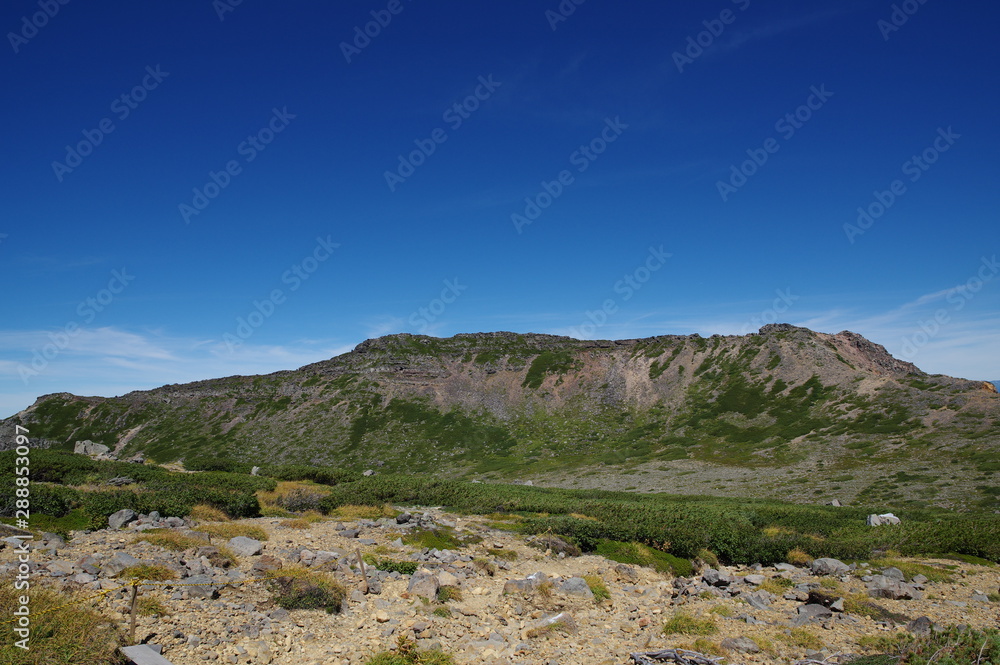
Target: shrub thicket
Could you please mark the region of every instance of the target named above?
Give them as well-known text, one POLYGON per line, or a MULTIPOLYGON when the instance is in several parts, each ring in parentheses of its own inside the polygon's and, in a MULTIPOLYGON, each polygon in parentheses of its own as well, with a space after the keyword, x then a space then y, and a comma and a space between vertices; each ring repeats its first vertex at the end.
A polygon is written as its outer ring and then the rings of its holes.
POLYGON ((949 551, 1000 562, 1000 516, 992 514, 959 514, 902 508, 894 511, 904 520, 900 525, 873 528, 865 526, 865 517, 872 512, 884 512, 887 506, 838 507, 794 504, 777 501, 544 488, 517 485, 481 484, 413 476, 379 475, 336 486, 320 504, 325 513, 345 504, 438 505, 469 514, 516 513, 525 516, 515 527, 534 534, 549 531, 570 538, 585 551, 594 551, 602 541, 637 542, 685 559, 694 559, 702 549, 710 550, 724 563, 767 564, 783 561, 789 551, 798 548, 812 557, 830 556, 842 559, 869 559, 878 551, 893 549, 907 556, 949 551), (592 519, 572 517, 572 512, 592 519))

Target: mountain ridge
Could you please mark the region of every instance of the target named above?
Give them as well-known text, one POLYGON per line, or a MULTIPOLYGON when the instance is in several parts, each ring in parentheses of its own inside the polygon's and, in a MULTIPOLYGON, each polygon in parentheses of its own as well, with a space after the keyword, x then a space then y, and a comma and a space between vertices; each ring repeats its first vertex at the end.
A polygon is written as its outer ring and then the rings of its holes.
POLYGON ((926 374, 910 363, 892 357, 883 347, 851 331, 828 334, 786 324, 770 324, 746 336, 667 335, 628 340, 578 340, 561 336, 505 332, 463 333, 446 339, 403 333, 364 341, 348 353, 296 369, 255 376, 233 376, 132 392, 117 398, 81 397, 60 392, 40 397, 31 407, 2 422, 1 429, 26 422, 39 445, 68 449, 84 438, 111 446, 121 457, 141 453, 159 462, 213 456, 250 464, 280 461, 497 480, 525 479, 567 487, 690 491, 709 493, 801 491, 808 498, 876 498, 896 492, 912 501, 991 506, 996 500, 993 459, 1000 441, 1000 404, 993 383, 926 374), (797 482, 816 475, 843 480, 832 482, 797 482), (933 468, 948 457, 959 460, 955 468, 933 468))

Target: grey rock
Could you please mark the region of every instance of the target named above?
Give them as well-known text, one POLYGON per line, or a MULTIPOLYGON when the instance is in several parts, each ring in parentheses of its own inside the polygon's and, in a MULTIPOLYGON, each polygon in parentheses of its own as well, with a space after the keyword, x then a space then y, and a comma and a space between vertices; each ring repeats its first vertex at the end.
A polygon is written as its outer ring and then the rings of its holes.
POLYGON ((289 611, 282 608, 278 608, 271 611, 267 614, 272 620, 277 621, 282 621, 289 620, 291 616, 289 611))
POLYGON ((363 472, 362 476, 369 477, 375 475, 376 472, 372 469, 367 469, 363 472))
POLYGON ((508 580, 504 586, 503 594, 520 593, 530 593, 536 589, 548 579, 544 573, 540 572, 536 572, 523 579, 516 579, 508 580))
POLYGON ((891 513, 887 513, 883 514, 872 514, 867 517, 866 522, 868 526, 879 526, 899 524, 900 523, 900 519, 891 513))
POLYGON ((114 530, 117 530, 136 520, 138 515, 132 510, 127 508, 118 511, 109 516, 108 519, 109 527, 114 530))
POLYGON ((264 555, 257 559, 252 567, 252 571, 261 573, 270 571, 279 570, 283 567, 282 561, 274 556, 264 555))
POLYGON ((404 512, 397 515, 395 519, 397 524, 405 524, 410 522, 413 516, 408 512, 404 512))
POLYGON ((794 565, 787 563, 779 563, 774 566, 776 570, 788 572, 795 573, 800 572, 800 569, 794 565))
POLYGON ((60 549, 65 546, 65 540, 57 534, 48 532, 43 532, 42 537, 46 547, 51 549, 54 551, 60 549))
POLYGON ((261 470, 259 466, 253 466, 251 470, 251 475, 253 476, 257 476, 261 470))
POLYGON ((744 577, 743 580, 745 583, 753 585, 758 586, 762 584, 766 581, 766 577, 763 575, 755 574, 751 574, 744 577))
POLYGON ((414 572, 408 584, 407 591, 408 593, 432 599, 436 597, 439 587, 437 575, 431 571, 424 568, 421 568, 414 572))
POLYGON ((118 552, 101 565, 101 572, 104 577, 112 577, 116 576, 122 571, 129 567, 139 564, 139 560, 129 554, 122 552, 118 552))
POLYGON ((990 602, 989 598, 987 595, 979 593, 974 593, 971 597, 971 601, 984 602, 990 602))
POLYGON ((707 568, 702 573, 702 580, 706 583, 717 587, 728 586, 734 581, 733 577, 725 573, 712 568, 707 568))
POLYGON ((834 499, 830 501, 825 505, 828 505, 836 507, 840 507, 843 505, 842 504, 839 499, 834 499))
POLYGON ((537 637, 545 634, 555 627, 567 633, 576 633, 579 628, 574 618, 568 612, 561 612, 559 613, 545 617, 531 624, 526 633, 528 637, 537 637))
POLYGON ((798 615, 805 615, 811 618, 826 618, 831 617, 833 613, 831 609, 819 604, 809 604, 800 606, 797 610, 798 615))
POLYGON ((76 571, 76 567, 71 562, 58 560, 48 563, 45 567, 50 573, 52 577, 62 577, 74 574, 76 571))
POLYGON ((911 583, 915 585, 922 585, 926 584, 929 580, 927 577, 921 574, 915 574, 911 579, 911 583))
POLYGON ((921 599, 923 596, 921 592, 910 585, 893 578, 882 575, 872 576, 872 580, 868 584, 868 596, 875 598, 883 598, 897 600, 921 599))
POLYGON ((747 603, 756 609, 763 610, 768 610, 771 602, 771 596, 765 592, 754 592, 750 593, 744 593, 741 596, 747 603))
POLYGON ((933 623, 926 615, 913 620, 906 624, 906 630, 918 636, 926 636, 930 635, 932 631, 933 623))
POLYGON ((558 590, 564 594, 589 599, 593 599, 594 595, 587 583, 582 577, 573 577, 564 581, 558 586, 558 590))
POLYGON ((253 556, 259 554, 263 548, 261 541, 251 538, 243 536, 238 536, 229 540, 228 546, 237 556, 253 556))
POLYGON ((322 550, 316 552, 312 562, 312 566, 322 566, 329 562, 338 560, 344 556, 344 552, 337 550, 322 550))
POLYGON ((76 567, 82 571, 96 576, 100 571, 100 563, 93 555, 87 555, 76 561, 76 567))
POLYGON ((905 581, 905 577, 902 571, 895 567, 890 567, 881 571, 881 574, 886 577, 900 581, 905 581))
POLYGON ((74 453, 92 456, 105 455, 110 452, 110 448, 105 445, 96 443, 89 440, 84 440, 82 441, 77 441, 74 446, 74 453))
POLYGON ((849 571, 849 566, 841 561, 831 558, 820 558, 814 560, 810 565, 811 572, 817 576, 838 575, 849 571))
POLYGON ((845 602, 843 598, 840 598, 830 604, 830 609, 836 612, 845 612, 845 602))
POLYGON ((106 481, 105 484, 113 486, 121 486, 133 484, 137 481, 130 477, 121 476, 123 477, 118 477, 112 478, 106 481))
POLYGON ((185 585, 191 585, 183 587, 191 597, 210 599, 216 595, 216 592, 212 585, 213 580, 210 575, 202 574, 190 576, 184 580, 185 585))
POLYGON ((622 563, 618 563, 614 569, 615 571, 621 579, 631 582, 636 582, 639 580, 639 576, 636 570, 632 566, 622 563))
POLYGON ((740 637, 724 639, 721 643, 722 648, 745 653, 760 653, 760 647, 752 640, 742 636, 740 637))

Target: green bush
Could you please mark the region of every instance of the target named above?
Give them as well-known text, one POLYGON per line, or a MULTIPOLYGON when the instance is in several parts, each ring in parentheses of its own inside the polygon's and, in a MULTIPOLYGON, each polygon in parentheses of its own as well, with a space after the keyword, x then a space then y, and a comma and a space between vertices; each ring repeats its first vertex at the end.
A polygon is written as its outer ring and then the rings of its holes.
POLYGON ((405 575, 411 575, 417 570, 419 563, 412 561, 398 561, 369 554, 365 554, 362 558, 366 564, 380 570, 387 572, 395 572, 405 575))
POLYGON ((787 551, 799 548, 814 557, 830 556, 842 559, 869 559, 878 550, 895 549, 908 556, 947 551, 1000 562, 1000 514, 959 514, 923 509, 895 509, 903 524, 875 529, 865 526, 865 515, 887 508, 867 506, 837 507, 802 505, 766 500, 560 489, 510 485, 477 484, 433 478, 385 474, 337 485, 320 504, 325 513, 343 504, 441 505, 455 511, 480 514, 515 513, 524 516, 516 528, 530 534, 550 532, 571 539, 585 551, 594 551, 601 540, 641 543, 683 559, 693 559, 705 548, 727 564, 771 564, 784 561, 787 551), (593 519, 573 518, 570 513, 585 515, 593 519))
POLYGON ((183 463, 186 470, 193 471, 210 471, 219 472, 242 473, 249 474, 253 466, 248 463, 243 463, 224 457, 212 455, 185 458, 183 463))
POLYGON ((275 591, 274 599, 279 606, 287 610, 304 609, 323 609, 329 614, 341 612, 346 596, 346 589, 331 576, 295 566, 290 566, 283 569, 269 572, 267 575, 275 591))
POLYGON ((311 481, 319 484, 333 486, 346 482, 351 482, 362 478, 360 473, 343 469, 326 467, 316 467, 305 465, 262 465, 260 474, 282 481, 311 481))
POLYGON ((941 633, 933 633, 926 637, 916 637, 908 633, 899 633, 894 636, 881 638, 877 640, 868 640, 869 647, 886 653, 880 656, 867 656, 861 659, 851 661, 851 665, 877 662, 875 658, 892 657, 892 661, 884 661, 906 665, 967 665, 973 663, 987 664, 1000 662, 1000 631, 994 629, 978 630, 953 627, 941 633))
POLYGON ((672 555, 635 542, 621 542, 604 540, 599 542, 596 548, 596 553, 608 559, 621 563, 651 567, 660 572, 672 574, 678 576, 690 576, 693 572, 693 567, 689 560, 679 558, 672 555))
MULTIPOLYGON (((57 518, 65 516, 78 504, 80 493, 73 489, 54 485, 45 485, 32 483, 29 487, 30 513, 35 514, 42 514, 57 518)), ((0 517, 14 517, 16 513, 16 502, 18 498, 13 491, 5 491, 0 498, 0 517)))
POLYGON ((719 630, 714 618, 704 619, 699 619, 684 612, 678 612, 665 622, 662 632, 667 635, 677 634, 706 636, 715 634, 719 630))

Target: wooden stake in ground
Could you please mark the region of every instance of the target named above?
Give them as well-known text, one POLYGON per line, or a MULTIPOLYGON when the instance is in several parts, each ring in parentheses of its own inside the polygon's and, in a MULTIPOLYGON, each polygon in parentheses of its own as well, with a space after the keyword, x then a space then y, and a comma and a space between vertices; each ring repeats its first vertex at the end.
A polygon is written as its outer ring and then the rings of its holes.
POLYGON ((365 565, 361 554, 359 549, 356 548, 356 553, 360 568, 362 578, 364 585, 363 593, 367 594, 369 593, 369 589, 365 565))
POLYGON ((138 583, 134 582, 132 586, 131 603, 131 607, 130 612, 131 616, 130 621, 129 644, 134 646, 135 642, 135 629, 136 625, 137 603, 138 583))

